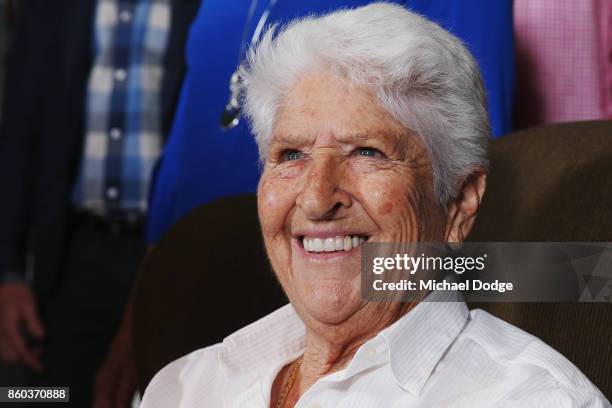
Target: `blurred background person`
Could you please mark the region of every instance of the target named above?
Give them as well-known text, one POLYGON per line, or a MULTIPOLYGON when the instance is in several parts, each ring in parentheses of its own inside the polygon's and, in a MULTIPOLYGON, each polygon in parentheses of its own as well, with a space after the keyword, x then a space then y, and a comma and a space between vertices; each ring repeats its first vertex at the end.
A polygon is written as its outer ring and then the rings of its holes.
MULTIPOLYGON (((0 0, 0 78, 4 78, 4 67, 6 63, 5 59, 6 55, 5 51, 8 43, 8 38, 12 28, 14 4, 14 0, 0 0)), ((3 93, 3 84, 0 80, 0 101, 3 93)))
MULTIPOLYGON (((0 78, 4 78, 4 71, 6 63, 6 49, 9 42, 9 38, 13 25, 13 12, 15 5, 13 0, 0 0, 0 78)), ((20 382, 19 377, 20 371, 18 367, 5 365, 0 359, 0 384, 8 384, 15 381, 20 382)), ((4 84, 2 80, 0 80, 0 102, 2 99, 4 84)), ((2 114, 2 110, 0 108, 0 115, 2 114)))
POLYGON ((612 119, 612 1, 606 0, 514 0, 514 17, 517 71, 517 93, 515 123, 517 129, 552 123, 598 119, 612 119))
POLYGON ((110 352, 109 347, 120 321, 132 282, 145 249, 142 233, 152 166, 159 156, 173 113, 184 70, 183 51, 188 28, 200 2, 196 0, 27 0, 19 2, 7 63, 0 140, 0 183, 4 186, 0 208, 0 356, 5 363, 22 363, 28 368, 26 385, 70 386, 71 406, 86 407, 92 404, 95 373, 101 368, 96 386, 96 406, 127 406, 132 398, 135 384, 128 339, 118 335, 110 352))

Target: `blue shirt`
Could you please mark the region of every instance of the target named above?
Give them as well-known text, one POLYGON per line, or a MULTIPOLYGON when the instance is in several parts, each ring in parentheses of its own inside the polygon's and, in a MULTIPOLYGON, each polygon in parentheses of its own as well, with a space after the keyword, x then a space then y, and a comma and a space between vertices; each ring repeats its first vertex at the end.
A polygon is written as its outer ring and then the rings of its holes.
MULTIPOLYGON (((147 236, 149 242, 156 242, 168 228, 193 208, 221 197, 255 192, 260 173, 256 143, 243 120, 232 130, 223 131, 220 126, 220 116, 229 97, 229 80, 238 63, 243 29, 247 21, 248 3, 243 0, 205 0, 202 5, 191 29, 187 45, 187 59, 188 69, 172 131, 160 162, 151 199, 147 236)), ((494 136, 500 136, 510 131, 515 78, 513 33, 511 0, 407 0, 400 3, 436 22, 463 40, 480 64, 488 94, 488 106, 494 136)), ((343 6, 360 6, 368 4, 372 0, 317 0, 301 1, 279 0, 270 12, 268 23, 283 22, 312 13, 325 13, 343 6)), ((260 17, 269 1, 259 1, 248 30, 247 41, 251 38, 260 17)))
POLYGON ((127 218, 141 214, 146 210, 151 172, 162 150, 161 113, 161 94, 163 70, 163 62, 169 35, 171 6, 169 0, 97 0, 93 47, 94 59, 87 87, 86 135, 78 178, 72 196, 72 203, 76 207, 98 215, 116 218, 127 218))

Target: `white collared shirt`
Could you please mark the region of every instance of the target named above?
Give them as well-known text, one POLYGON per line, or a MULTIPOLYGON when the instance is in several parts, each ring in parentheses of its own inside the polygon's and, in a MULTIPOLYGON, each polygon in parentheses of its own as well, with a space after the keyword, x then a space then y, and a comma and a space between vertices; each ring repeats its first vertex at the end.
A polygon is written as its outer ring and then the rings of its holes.
MULTIPOLYGON (((295 408, 428 407, 555 407, 610 407, 610 403, 571 362, 540 340, 482 310, 469 311, 464 302, 422 302, 394 324, 360 347, 351 362, 343 369, 320 379, 301 396, 295 408)), ((222 343, 196 351, 169 364, 155 376, 145 392, 142 404, 143 408, 247 407, 270 408, 270 392, 273 381, 281 368, 302 354, 305 344, 305 326, 290 305, 288 305, 227 337, 222 343)))

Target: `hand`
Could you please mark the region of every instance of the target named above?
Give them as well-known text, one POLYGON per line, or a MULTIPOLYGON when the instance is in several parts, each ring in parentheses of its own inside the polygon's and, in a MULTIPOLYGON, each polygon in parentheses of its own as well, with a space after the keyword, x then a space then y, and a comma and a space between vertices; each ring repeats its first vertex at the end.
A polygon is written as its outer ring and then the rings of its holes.
POLYGON ((34 295, 29 285, 25 283, 7 283, 0 285, 0 359, 5 363, 10 364, 21 362, 30 368, 39 372, 44 369, 40 361, 41 349, 33 350, 29 349, 22 330, 23 326, 34 339, 42 339, 46 333, 40 320, 34 295))
POLYGON ((95 408, 129 408, 131 404, 136 388, 136 374, 133 359, 131 340, 131 308, 129 305, 120 328, 113 339, 110 350, 97 374, 95 384, 93 406, 95 408))

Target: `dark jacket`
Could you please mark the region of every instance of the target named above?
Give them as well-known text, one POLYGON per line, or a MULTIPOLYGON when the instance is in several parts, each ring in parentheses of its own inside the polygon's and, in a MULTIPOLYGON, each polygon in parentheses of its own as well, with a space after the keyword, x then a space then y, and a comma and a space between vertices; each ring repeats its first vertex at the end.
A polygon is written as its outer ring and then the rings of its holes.
MULTIPOLYGON (((30 250, 34 260, 34 288, 38 296, 44 298, 54 290, 64 258, 69 198, 74 183, 83 145, 86 89, 88 77, 92 63, 92 38, 96 0, 23 0, 19 4, 15 29, 7 60, 4 97, 0 128, 0 277, 24 273, 25 256, 30 250)), ((189 26, 197 11, 199 0, 172 0, 172 24, 166 56, 162 92, 162 127, 165 136, 169 130, 185 69, 184 48, 189 26)))

